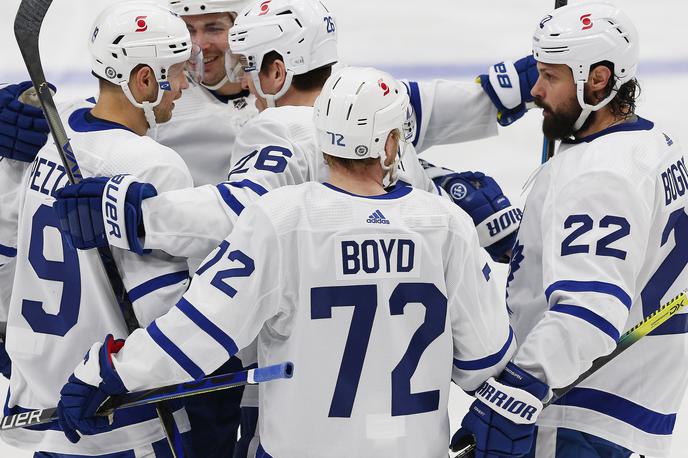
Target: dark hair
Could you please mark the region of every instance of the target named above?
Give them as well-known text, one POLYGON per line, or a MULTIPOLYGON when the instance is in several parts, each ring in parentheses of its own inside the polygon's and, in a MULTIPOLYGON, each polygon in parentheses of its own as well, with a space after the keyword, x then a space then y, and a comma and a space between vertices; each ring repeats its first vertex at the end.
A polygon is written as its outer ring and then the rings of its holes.
MULTIPOLYGON (((641 93, 641 88, 636 78, 633 78, 622 85, 621 85, 613 99, 609 102, 608 106, 615 117, 627 117, 635 113, 636 105, 638 99, 641 93)), ((602 65, 606 67, 611 71, 612 75, 609 79, 603 93, 602 98, 606 98, 613 90, 618 78, 614 73, 614 64, 608 61, 603 61, 591 66, 591 71, 598 66, 602 65)))
MULTIPOLYGON (((296 89, 302 91, 308 91, 321 89, 324 85, 326 81, 330 76, 332 71, 332 64, 327 64, 300 75, 295 75, 292 80, 292 86, 296 89)), ((265 55, 262 62, 260 72, 266 72, 271 64, 277 60, 284 61, 283 57, 277 51, 271 51, 265 55)))
MULTIPOLYGON (((112 82, 92 72, 93 75, 98 79, 99 83, 99 88, 101 91, 107 88, 112 89, 119 88, 119 85, 112 82)), ((129 77, 131 81, 132 75, 134 75, 143 67, 147 64, 137 64, 131 71, 129 77)))

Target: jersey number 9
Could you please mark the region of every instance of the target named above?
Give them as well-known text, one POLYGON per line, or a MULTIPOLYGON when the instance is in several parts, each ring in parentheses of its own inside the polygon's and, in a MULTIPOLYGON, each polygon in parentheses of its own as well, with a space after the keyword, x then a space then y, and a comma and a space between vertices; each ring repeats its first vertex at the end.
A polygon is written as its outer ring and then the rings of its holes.
POLYGON ((79 266, 79 260, 77 251, 69 247, 59 231, 57 217, 52 208, 47 205, 41 205, 33 215, 28 258, 29 262, 39 279, 50 282, 48 287, 42 290, 51 292, 60 290, 56 283, 61 283, 61 289, 59 299, 59 308, 57 313, 48 313, 44 308, 44 302, 28 299, 23 299, 21 313, 35 332, 60 336, 64 336, 78 321, 79 308, 81 293, 81 282, 79 266), (46 235, 49 231, 59 234, 61 244, 62 260, 46 259, 46 235))

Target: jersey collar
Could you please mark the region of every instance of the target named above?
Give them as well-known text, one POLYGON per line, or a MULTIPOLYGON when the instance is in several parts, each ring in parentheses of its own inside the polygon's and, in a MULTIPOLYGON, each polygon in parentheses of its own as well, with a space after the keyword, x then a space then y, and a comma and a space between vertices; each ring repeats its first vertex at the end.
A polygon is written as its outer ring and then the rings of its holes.
POLYGON ((591 135, 577 139, 563 139, 561 143, 570 144, 589 143, 598 138, 612 133, 626 131, 645 131, 650 130, 654 127, 654 123, 641 117, 636 117, 636 119, 609 127, 591 135))
POLYGON ((242 98, 248 97, 251 93, 247 90, 243 90, 237 94, 227 95, 221 95, 216 91, 212 90, 208 90, 208 92, 221 102, 225 104, 229 103, 230 101, 242 98))
POLYGON ((132 132, 132 130, 121 124, 95 117, 91 113, 91 108, 82 108, 73 112, 69 117, 68 122, 71 129, 76 132, 89 132, 120 129, 132 132))
POLYGON ((389 188, 387 192, 384 194, 373 196, 364 196, 351 193, 326 182, 322 184, 334 191, 356 197, 368 199, 381 200, 388 200, 400 198, 408 194, 412 191, 412 187, 409 184, 399 180, 393 187, 389 188))

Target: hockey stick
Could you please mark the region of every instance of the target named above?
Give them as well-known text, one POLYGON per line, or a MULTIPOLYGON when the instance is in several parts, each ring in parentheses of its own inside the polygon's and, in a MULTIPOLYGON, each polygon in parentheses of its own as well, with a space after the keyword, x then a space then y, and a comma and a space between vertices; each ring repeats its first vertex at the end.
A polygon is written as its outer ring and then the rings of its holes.
MULTIPOLYGON (((194 381, 110 397, 99 409, 97 415, 110 416, 117 409, 122 409, 181 398, 243 386, 249 384, 255 384, 280 379, 287 379, 293 377, 294 367, 291 362, 287 362, 269 366, 214 376, 194 381)), ((56 408, 50 408, 39 410, 29 411, 4 417, 0 423, 0 431, 42 424, 56 420, 56 408)))
MULTIPOLYGON (((39 48, 39 36, 42 23, 53 0, 22 0, 17 11, 14 24, 14 33, 26 67, 37 94, 63 165, 70 183, 77 183, 83 179, 80 169, 59 115, 43 71, 39 48)), ((140 327, 109 247, 98 249, 111 288, 119 305, 129 333, 140 327)), ((156 410, 164 428, 174 458, 178 457, 175 450, 182 451, 181 445, 175 449, 174 432, 175 428, 174 419, 170 410, 166 405, 161 403, 156 405, 156 410)))
MULTIPOLYGON (((554 139, 550 139, 545 136, 544 135, 543 140, 542 154, 541 163, 543 164, 553 157, 555 150, 555 143, 556 143, 554 139)), ((555 0, 555 4, 554 8, 557 9, 567 5, 567 0, 555 0)))
MULTIPOLYGON (((674 316, 684 307, 688 304, 688 289, 682 291, 680 294, 663 305, 649 316, 622 335, 617 342, 616 348, 609 354, 598 358, 594 360, 590 368, 579 376, 576 380, 567 386, 553 390, 553 397, 542 408, 546 407, 562 397, 572 389, 608 363, 640 339, 648 334, 674 316)), ((475 444, 472 440, 470 444, 457 444, 457 446, 450 450, 450 458, 464 458, 473 457, 473 453, 475 448, 475 444), (452 456, 451 452, 458 452, 452 456)))

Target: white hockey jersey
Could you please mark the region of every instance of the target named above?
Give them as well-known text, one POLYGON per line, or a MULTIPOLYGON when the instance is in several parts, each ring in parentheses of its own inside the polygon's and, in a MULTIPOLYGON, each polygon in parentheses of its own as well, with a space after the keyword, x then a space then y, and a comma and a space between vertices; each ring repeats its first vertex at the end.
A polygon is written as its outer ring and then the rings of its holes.
MULTIPOLYGON (((618 337, 688 285, 688 194, 688 177, 683 149, 667 134, 647 120, 639 118, 573 143, 564 143, 552 160, 543 166, 528 197, 512 260, 507 290, 511 320, 520 346, 514 362, 555 388, 568 385, 589 368, 593 359, 612 352, 618 337)), ((671 435, 688 379, 688 314, 681 313, 605 366, 540 415, 538 424, 576 429, 604 438, 643 455, 668 456, 671 435)))
MULTIPOLYGON (((72 250, 59 232, 57 217, 52 208, 55 190, 67 184, 67 176, 51 141, 41 151, 22 179, 19 201, 16 269, 7 325, 7 350, 12 360, 12 374, 5 414, 57 406, 60 390, 91 345, 109 333, 121 338, 126 337, 127 331, 117 302, 109 285, 97 251, 72 250)), ((89 105, 70 107, 62 112, 68 136, 84 176, 112 175, 127 172, 152 183, 159 189, 171 190, 193 185, 188 170, 176 153, 146 137, 141 137, 120 125, 95 118, 90 114, 89 105)), ((76 445, 67 441, 56 422, 41 426, 3 432, 3 440, 16 447, 60 453, 89 455, 110 453, 142 446, 163 438, 164 434, 154 409, 146 407, 114 413, 118 429, 108 433, 85 437, 76 445)), ((140 323, 145 326, 168 310, 171 302, 177 301, 188 285, 188 269, 184 260, 175 260, 160 252, 142 257, 132 253, 112 249, 114 257, 140 323)), ((180 428, 188 429, 188 421, 181 410, 180 428)))
MULTIPOLYGON (((290 106, 267 109, 245 125, 237 138, 232 155, 232 168, 229 173, 229 181, 216 186, 208 186, 162 194, 144 201, 145 248, 162 250, 173 255, 194 258, 203 258, 230 232, 238 216, 246 206, 268 191, 283 186, 327 179, 328 171, 321 153, 317 147, 312 107, 290 106)), ((496 134, 496 110, 478 84, 436 81, 425 85, 412 82, 407 83, 411 102, 414 107, 418 128, 412 144, 424 148, 437 144, 471 140, 496 134)), ((415 149, 410 145, 402 156, 399 178, 415 187, 437 193, 442 192, 428 177, 418 162, 415 149)))
POLYGON ((291 360, 296 368, 293 379, 260 384, 260 439, 268 455, 282 458, 372 457, 446 458, 449 436, 447 404, 451 378, 465 390, 475 390, 485 379, 502 371, 516 347, 504 304, 470 219, 449 201, 400 184, 387 194, 371 197, 355 196, 327 184, 313 182, 272 191, 243 212, 230 236, 204 261, 183 298, 168 314, 132 334, 112 362, 129 390, 201 378, 222 364, 231 355, 257 338, 259 366, 291 360))
POLYGON ((232 149, 238 132, 243 125, 258 113, 254 103, 255 98, 246 92, 220 100, 209 91, 193 81, 189 81, 189 87, 182 92, 182 97, 176 101, 171 120, 158 126, 156 140, 160 143, 173 149, 185 160, 196 186, 219 183, 227 180, 232 149))

